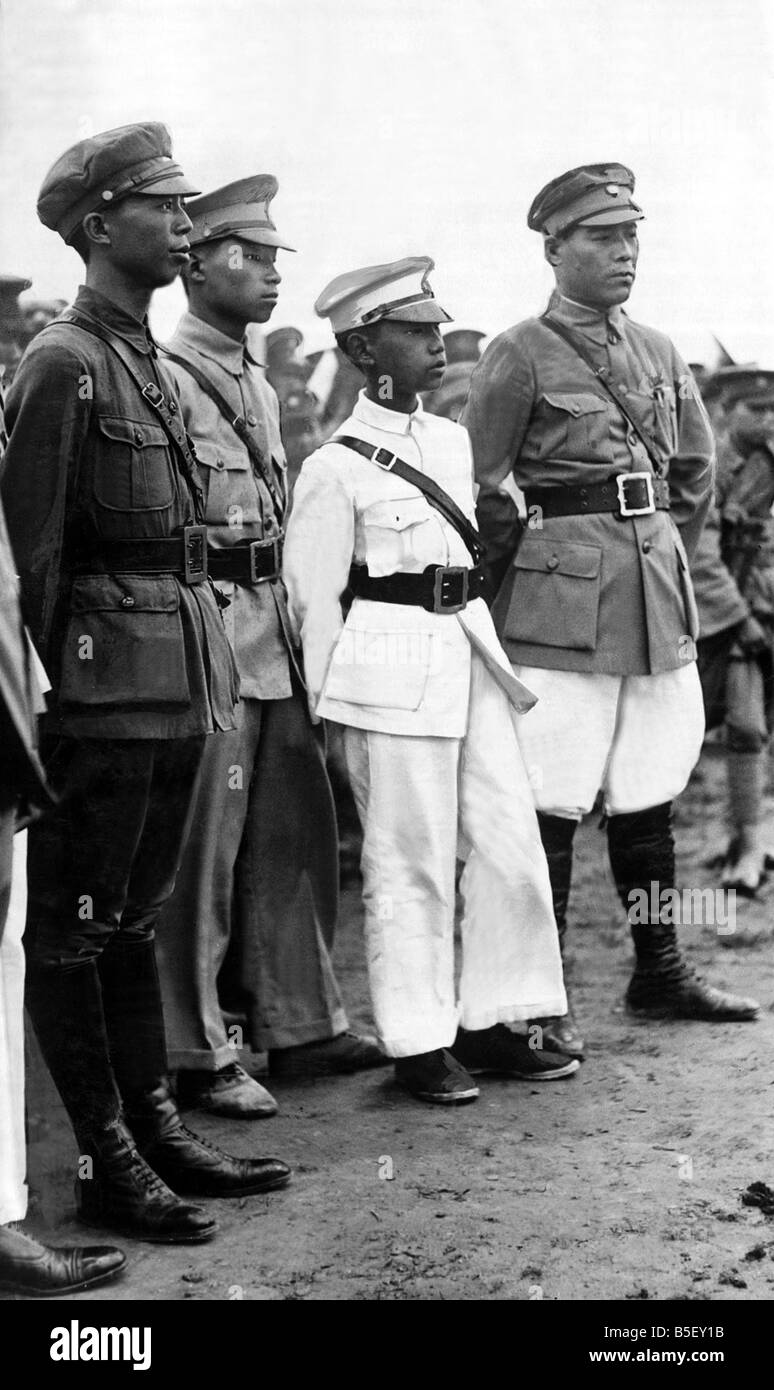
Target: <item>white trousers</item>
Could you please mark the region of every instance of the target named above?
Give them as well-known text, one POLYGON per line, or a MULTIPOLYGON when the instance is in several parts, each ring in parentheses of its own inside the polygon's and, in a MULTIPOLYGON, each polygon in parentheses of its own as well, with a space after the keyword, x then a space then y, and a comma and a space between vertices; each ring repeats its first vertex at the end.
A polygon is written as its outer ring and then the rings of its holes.
POLYGON ((0 941, 0 1225, 24 1219, 27 1208, 26 1159, 24 1116, 24 1034, 23 1017, 25 957, 22 942, 26 913, 26 831, 15 835, 11 897, 5 928, 0 941))
POLYGON ((672 800, 684 790, 700 753, 705 727, 703 700, 696 664, 692 662, 675 670, 650 676, 616 676, 545 669, 514 665, 515 674, 536 694, 539 703, 527 714, 516 718, 518 735, 537 808, 545 813, 577 819, 592 809, 598 790, 603 789, 605 809, 608 815, 636 812, 672 800))
POLYGON ((399 736, 345 727, 345 754, 364 835, 362 861, 367 959, 373 1007, 380 1042, 389 1056, 411 1056, 451 1045, 459 1023, 471 1031, 504 1022, 565 1013, 567 1007, 548 875, 530 789, 507 698, 474 651, 472 659, 468 726, 464 739, 399 736), (464 905, 459 1006, 455 999, 454 970, 455 862, 458 850, 465 863, 461 886, 464 905))

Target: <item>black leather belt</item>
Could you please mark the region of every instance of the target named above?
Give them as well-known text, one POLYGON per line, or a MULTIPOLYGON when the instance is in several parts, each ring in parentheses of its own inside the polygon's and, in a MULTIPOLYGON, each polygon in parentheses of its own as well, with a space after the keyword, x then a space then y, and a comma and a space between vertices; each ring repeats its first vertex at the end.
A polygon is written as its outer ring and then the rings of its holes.
POLYGON ((365 565, 353 565, 350 571, 349 586, 355 596, 380 602, 422 607, 430 612, 449 614, 459 612, 473 599, 483 596, 485 589, 484 575, 480 567, 472 568, 452 566, 430 565, 421 573, 398 573, 381 577, 371 577, 365 565))
POLYGON ((657 479, 649 472, 633 472, 614 476, 604 482, 573 486, 539 487, 526 489, 524 493, 527 508, 538 507, 544 518, 599 513, 613 513, 621 520, 651 514, 658 510, 670 510, 669 483, 664 479, 657 479))
POLYGON ((243 585, 249 586, 276 579, 280 574, 282 558, 283 534, 271 538, 219 549, 210 549, 208 555, 208 572, 213 579, 230 580, 243 585))
POLYGON ((185 526, 179 535, 165 538, 119 539, 105 541, 98 551, 92 552, 84 563, 77 568, 79 573, 175 574, 188 585, 200 584, 207 579, 207 526, 202 524, 185 526))

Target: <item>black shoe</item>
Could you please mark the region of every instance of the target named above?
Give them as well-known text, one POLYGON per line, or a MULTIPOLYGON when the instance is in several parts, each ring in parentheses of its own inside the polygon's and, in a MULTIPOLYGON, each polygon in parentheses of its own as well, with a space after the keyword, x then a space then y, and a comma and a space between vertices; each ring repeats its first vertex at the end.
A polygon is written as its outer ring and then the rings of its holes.
POLYGON ((419 1099, 439 1104, 462 1104, 478 1099, 480 1089, 448 1049, 438 1049, 428 1053, 395 1059, 395 1078, 398 1083, 419 1099))
POLYGON ((514 1033, 503 1024, 498 1024, 486 1029, 470 1031, 460 1028, 451 1051, 468 1072, 505 1075, 530 1081, 549 1081, 569 1076, 579 1069, 579 1060, 554 1053, 550 1053, 531 1047, 524 1037, 514 1033))
POLYGON ((542 1050, 546 1052, 557 1053, 582 1060, 585 1053, 585 1043, 568 1002, 568 1011, 565 1015, 533 1019, 528 1027, 538 1027, 541 1031, 538 1036, 542 1050))
POLYGON ((80 1219, 84 1224, 107 1228, 143 1240, 160 1243, 196 1243, 210 1240, 217 1230, 217 1223, 199 1207, 181 1201, 140 1155, 123 1123, 119 1122, 95 1138, 90 1151, 94 1166, 93 1175, 76 1181, 76 1196, 80 1219))
POLYGON ((168 1080, 164 1079, 153 1091, 133 1099, 133 1109, 126 1116, 144 1159, 176 1193, 216 1197, 238 1197, 265 1192, 286 1186, 292 1173, 287 1165, 273 1158, 243 1159, 227 1154, 211 1143, 190 1132, 182 1123, 170 1091, 168 1080))
POLYGON ((332 1038, 286 1048, 269 1051, 269 1071, 271 1076, 287 1079, 349 1074, 386 1065, 392 1060, 380 1050, 375 1039, 350 1032, 345 1032, 332 1038))
POLYGON ((10 1226, 0 1226, 0 1289, 33 1297, 53 1297, 77 1292, 112 1279, 122 1271, 126 1264, 125 1254, 114 1246, 49 1247, 10 1226))
POLYGON ((658 1019, 689 1019, 714 1022, 751 1021, 756 1020, 761 1006, 753 999, 717 989, 688 972, 674 982, 635 971, 626 993, 626 1004, 629 1011, 640 1016, 658 1019))

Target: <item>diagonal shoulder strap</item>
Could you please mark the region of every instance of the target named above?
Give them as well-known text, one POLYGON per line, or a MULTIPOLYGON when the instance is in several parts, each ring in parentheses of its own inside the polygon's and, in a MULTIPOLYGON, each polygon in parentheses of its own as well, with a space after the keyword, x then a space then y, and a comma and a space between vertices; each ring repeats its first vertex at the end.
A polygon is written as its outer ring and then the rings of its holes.
POLYGON ((484 545, 482 537, 447 492, 432 479, 387 450, 367 443, 353 436, 337 435, 329 442, 341 444, 357 452, 365 458, 415 486, 458 533, 468 549, 476 566, 484 555, 484 545))
POLYGON ((168 347, 163 347, 164 356, 182 367, 189 373, 200 388, 212 401, 222 416, 231 426, 243 444, 269 492, 279 521, 283 518, 286 500, 282 488, 278 486, 270 465, 266 460, 256 441, 250 432, 246 419, 239 412, 235 413, 231 405, 206 375, 190 360, 171 351, 168 347))
POLYGON ((122 340, 103 325, 79 310, 69 309, 58 316, 56 323, 70 322, 97 337, 109 347, 119 359, 143 398, 154 410, 173 447, 173 454, 182 460, 184 474, 193 494, 197 521, 203 519, 203 493, 199 482, 196 461, 189 445, 182 419, 170 410, 164 395, 156 381, 145 379, 128 353, 122 340))
POLYGON ((544 313, 541 317, 541 322, 571 347, 589 368, 601 386, 613 400, 619 410, 647 451, 657 475, 663 475, 667 461, 661 453, 655 434, 647 429, 642 422, 635 419, 625 401, 609 379, 607 366, 597 364, 584 345, 570 329, 551 318, 544 313))

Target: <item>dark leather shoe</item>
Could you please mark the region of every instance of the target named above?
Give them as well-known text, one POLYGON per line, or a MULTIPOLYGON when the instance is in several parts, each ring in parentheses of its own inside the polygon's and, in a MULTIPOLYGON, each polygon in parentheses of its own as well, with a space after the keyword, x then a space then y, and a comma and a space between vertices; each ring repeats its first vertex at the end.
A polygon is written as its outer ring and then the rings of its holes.
POLYGON ((52 1297, 73 1293, 110 1280, 117 1276, 125 1266, 126 1258, 123 1252, 113 1246, 49 1247, 10 1226, 0 1226, 0 1289, 33 1297, 52 1297))
POLYGON ((460 1104, 475 1100, 481 1094, 476 1084, 448 1049, 438 1049, 428 1053, 395 1059, 395 1081, 417 1098, 436 1104, 460 1104))
POLYGON ((559 1053, 582 1060, 585 1053, 585 1042, 581 1034, 572 1011, 569 1006, 567 1013, 561 1016, 555 1016, 531 1020, 529 1027, 535 1026, 541 1028, 540 1041, 542 1049, 547 1052, 559 1053))
POLYGON ((85 1152, 93 1152, 93 1175, 76 1181, 76 1196, 79 1218, 84 1224, 107 1228, 143 1240, 159 1243, 196 1243, 210 1240, 217 1230, 217 1223, 200 1208, 181 1201, 139 1154, 126 1127, 119 1122, 101 1132, 85 1152))
POLYGON ((135 1095, 127 1112, 127 1120, 143 1157, 150 1166, 177 1193, 217 1197, 238 1197, 265 1192, 285 1186, 290 1179, 291 1169, 277 1159, 242 1159, 226 1153, 213 1144, 192 1133, 182 1124, 167 1077, 163 1077, 153 1089, 135 1095))
POLYGON ((718 1022, 756 1020, 761 1006, 753 999, 717 989, 694 975, 686 973, 685 977, 674 982, 658 980, 635 972, 627 990, 626 1003, 629 1011, 640 1016, 658 1019, 688 1019, 718 1022))
POLYGON ((497 1024, 487 1029, 470 1031, 460 1028, 451 1051, 468 1072, 504 1075, 531 1081, 549 1081, 569 1076, 579 1069, 579 1060, 533 1048, 523 1036, 515 1034, 503 1024, 497 1024))
POLYGON ((349 1032, 345 1032, 333 1038, 282 1049, 270 1050, 269 1055, 269 1071, 271 1076, 288 1079, 295 1078, 299 1079, 331 1075, 351 1074, 359 1071, 387 1065, 392 1060, 383 1053, 374 1039, 349 1032))
POLYGON ((243 1159, 227 1154, 211 1143, 195 1135, 179 1123, 174 1132, 152 1141, 142 1152, 147 1161, 175 1191, 182 1194, 216 1197, 238 1197, 266 1192, 286 1186, 290 1180, 291 1170, 286 1164, 273 1158, 243 1159))

